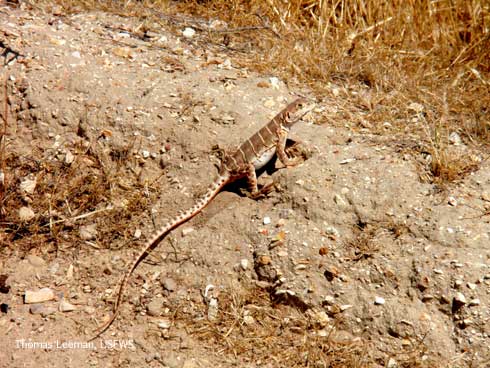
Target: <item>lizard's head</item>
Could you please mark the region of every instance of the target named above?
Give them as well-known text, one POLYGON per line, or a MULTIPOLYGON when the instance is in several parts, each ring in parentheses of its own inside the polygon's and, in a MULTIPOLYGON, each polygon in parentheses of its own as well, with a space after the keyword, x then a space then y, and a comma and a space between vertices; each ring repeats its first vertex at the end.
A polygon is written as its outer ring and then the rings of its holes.
POLYGON ((315 107, 315 103, 312 101, 302 97, 298 99, 293 102, 287 107, 285 112, 284 123, 286 127, 290 127, 298 121, 315 107))

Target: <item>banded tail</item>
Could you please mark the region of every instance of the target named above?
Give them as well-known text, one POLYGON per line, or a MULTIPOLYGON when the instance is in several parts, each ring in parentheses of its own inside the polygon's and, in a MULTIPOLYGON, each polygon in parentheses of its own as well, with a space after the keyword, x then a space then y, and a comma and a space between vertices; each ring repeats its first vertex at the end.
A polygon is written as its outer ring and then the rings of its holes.
POLYGON ((134 270, 143 259, 146 253, 164 239, 165 236, 171 231, 180 225, 188 221, 205 208, 211 201, 230 180, 230 175, 227 173, 221 173, 213 183, 209 186, 204 195, 203 195, 197 200, 196 204, 187 210, 182 212, 164 225, 154 232, 152 237, 147 241, 142 249, 126 272, 121 280, 117 298, 113 309, 114 311, 109 321, 91 338, 88 341, 94 340, 108 329, 118 315, 119 307, 123 297, 125 288, 130 276, 134 270))

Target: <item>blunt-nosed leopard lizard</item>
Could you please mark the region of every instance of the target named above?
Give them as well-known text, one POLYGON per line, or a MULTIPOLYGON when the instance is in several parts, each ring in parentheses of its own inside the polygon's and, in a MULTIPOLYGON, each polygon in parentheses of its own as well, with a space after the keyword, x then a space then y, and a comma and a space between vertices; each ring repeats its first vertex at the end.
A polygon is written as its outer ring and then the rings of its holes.
POLYGON ((154 233, 134 259, 121 280, 119 289, 114 308, 113 314, 110 319, 90 340, 95 339, 108 329, 117 316, 121 301, 124 294, 124 290, 131 274, 147 253, 157 245, 168 233, 193 217, 203 210, 219 192, 224 186, 239 179, 246 177, 251 195, 258 194, 256 171, 266 165, 276 153, 278 158, 287 168, 298 164, 298 158, 289 158, 285 151, 287 137, 290 127, 298 121, 313 108, 314 104, 303 98, 299 98, 290 104, 279 113, 266 125, 247 140, 233 153, 224 155, 217 177, 202 196, 198 199, 194 206, 185 211, 181 212, 175 217, 167 222, 154 233))

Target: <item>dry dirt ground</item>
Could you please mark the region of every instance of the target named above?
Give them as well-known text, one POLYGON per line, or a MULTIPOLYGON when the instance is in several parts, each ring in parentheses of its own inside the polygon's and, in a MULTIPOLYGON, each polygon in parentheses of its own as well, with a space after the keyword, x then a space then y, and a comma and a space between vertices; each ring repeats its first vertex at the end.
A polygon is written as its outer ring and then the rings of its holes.
POLYGON ((99 12, 70 15, 2 5, 0 11, 3 73, 6 78, 9 116, 5 147, 0 269, 0 328, 0 367, 211 367, 344 366, 332 357, 334 347, 348 346, 357 357, 348 364, 360 366, 419 366, 490 367, 490 211, 490 164, 484 160, 479 170, 443 190, 422 180, 420 158, 404 154, 400 140, 351 131, 341 122, 333 128, 321 115, 335 104, 335 94, 318 98, 318 106, 291 134, 310 154, 302 165, 288 169, 273 164, 260 178, 261 184, 274 180, 277 189, 266 198, 254 200, 242 195, 238 186, 226 189, 199 215, 169 235, 134 271, 118 319, 100 339, 85 345, 92 332, 109 317, 119 279, 152 230, 179 211, 188 207, 215 177, 219 148, 233 147, 245 139, 295 98, 293 92, 312 96, 269 75, 258 75, 238 67, 224 49, 205 50, 195 42, 199 34, 176 34, 158 26, 144 30, 138 20, 99 12), (269 335, 241 341, 236 332, 258 332, 266 327, 259 312, 265 309, 279 327, 269 335), (25 303, 25 293, 43 288, 51 288, 55 299, 33 305, 25 303), (316 355, 300 348, 313 340, 323 349, 316 355), (251 293, 267 295, 268 305, 255 305, 251 293), (219 325, 229 318, 235 323, 219 325))

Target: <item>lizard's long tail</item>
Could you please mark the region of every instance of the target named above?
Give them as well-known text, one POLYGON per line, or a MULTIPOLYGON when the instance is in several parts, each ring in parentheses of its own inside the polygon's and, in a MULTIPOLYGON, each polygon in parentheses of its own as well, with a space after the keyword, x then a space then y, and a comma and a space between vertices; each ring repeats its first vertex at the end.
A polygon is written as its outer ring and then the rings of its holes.
POLYGON ((187 210, 180 213, 157 230, 145 244, 142 249, 133 262, 126 271, 121 281, 116 301, 114 307, 113 314, 108 322, 101 327, 89 341, 91 341, 97 338, 109 328, 116 318, 118 314, 120 304, 123 297, 125 288, 130 276, 139 263, 144 259, 146 254, 158 244, 171 231, 192 218, 208 205, 211 201, 229 181, 229 174, 220 174, 217 179, 213 182, 207 190, 206 193, 197 200, 196 204, 187 210))

